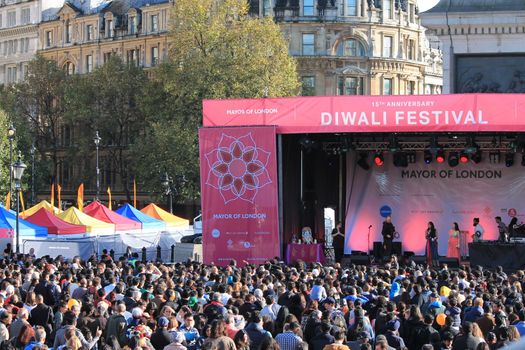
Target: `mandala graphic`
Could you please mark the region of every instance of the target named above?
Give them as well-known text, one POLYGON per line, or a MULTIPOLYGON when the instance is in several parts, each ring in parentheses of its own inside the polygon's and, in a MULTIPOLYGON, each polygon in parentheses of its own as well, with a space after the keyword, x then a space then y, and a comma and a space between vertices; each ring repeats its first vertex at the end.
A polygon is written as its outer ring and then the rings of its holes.
POLYGON ((256 196, 259 190, 272 182, 268 172, 267 167, 271 153, 264 150, 256 145, 251 133, 245 135, 237 138, 222 133, 218 147, 205 154, 210 169, 207 177, 206 184, 218 190, 224 200, 225 204, 238 199, 253 203, 256 196))

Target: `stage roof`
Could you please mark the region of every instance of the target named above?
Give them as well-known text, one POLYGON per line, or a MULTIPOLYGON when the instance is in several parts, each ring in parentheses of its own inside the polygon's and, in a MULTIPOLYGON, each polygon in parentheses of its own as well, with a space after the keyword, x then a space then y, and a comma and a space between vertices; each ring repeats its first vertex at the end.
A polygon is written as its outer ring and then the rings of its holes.
POLYGON ((349 96, 300 97, 221 100, 203 100, 203 127, 277 126, 277 133, 284 134, 323 133, 350 133, 397 132, 401 133, 418 132, 520 132, 525 130, 525 94, 455 94, 447 95, 349 96))

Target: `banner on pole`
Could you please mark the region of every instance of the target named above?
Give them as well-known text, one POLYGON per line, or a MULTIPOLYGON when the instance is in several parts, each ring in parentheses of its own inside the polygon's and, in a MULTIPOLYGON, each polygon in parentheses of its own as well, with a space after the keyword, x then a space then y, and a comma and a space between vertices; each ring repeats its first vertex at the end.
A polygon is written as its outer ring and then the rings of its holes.
POLYGON ((201 171, 201 190, 203 229, 203 250, 204 262, 225 265, 234 258, 238 263, 262 263, 267 260, 280 255, 278 212, 277 168, 276 159, 276 127, 254 127, 240 128, 202 128, 199 132, 201 171))

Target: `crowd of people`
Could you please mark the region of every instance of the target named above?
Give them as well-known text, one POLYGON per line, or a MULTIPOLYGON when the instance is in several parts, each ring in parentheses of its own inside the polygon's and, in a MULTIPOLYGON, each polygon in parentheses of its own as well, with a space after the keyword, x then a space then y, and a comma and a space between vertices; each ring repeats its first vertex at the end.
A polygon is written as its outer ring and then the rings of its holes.
POLYGON ((69 350, 135 349, 154 350, 381 350, 398 349, 421 350, 477 350, 498 349, 518 340, 525 332, 525 307, 521 296, 525 275, 522 270, 507 274, 501 269, 489 272, 479 267, 464 266, 458 269, 417 265, 410 261, 399 262, 395 257, 380 266, 362 265, 341 266, 338 262, 331 266, 309 265, 299 262, 292 266, 275 259, 258 266, 233 262, 223 267, 192 262, 173 264, 143 262, 132 256, 113 260, 109 254, 87 260, 25 256, 7 256, 0 260, 0 350, 13 349, 36 350, 42 349, 69 350))

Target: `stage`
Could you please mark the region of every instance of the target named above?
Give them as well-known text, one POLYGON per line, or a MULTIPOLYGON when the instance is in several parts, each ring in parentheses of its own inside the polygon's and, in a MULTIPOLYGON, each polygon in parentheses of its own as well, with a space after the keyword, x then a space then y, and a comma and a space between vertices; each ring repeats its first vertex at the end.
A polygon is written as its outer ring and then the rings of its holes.
POLYGON ((310 227, 314 238, 321 244, 338 221, 343 225, 344 240, 341 244, 344 254, 349 255, 356 251, 374 251, 374 242, 382 241, 382 222, 391 215, 402 251, 412 252, 417 256, 425 255, 425 232, 429 222, 433 222, 437 231, 439 255, 446 256, 455 239, 450 239, 454 222, 459 226, 460 238, 457 249, 462 257, 468 256, 467 245, 474 233, 473 218, 479 218, 484 230, 484 240, 497 240, 498 230, 494 218, 499 215, 507 226, 515 218, 521 224, 525 219, 522 195, 525 191, 525 183, 522 179, 525 162, 525 120, 520 117, 525 111, 525 94, 460 94, 454 95, 410 96, 338 96, 221 100, 203 101, 203 126, 199 134, 200 150, 204 256, 207 263, 227 264, 231 259, 251 263, 261 263, 272 257, 286 258, 287 245, 306 227, 310 227), (334 212, 332 226, 326 225, 325 214, 329 209, 334 212))

